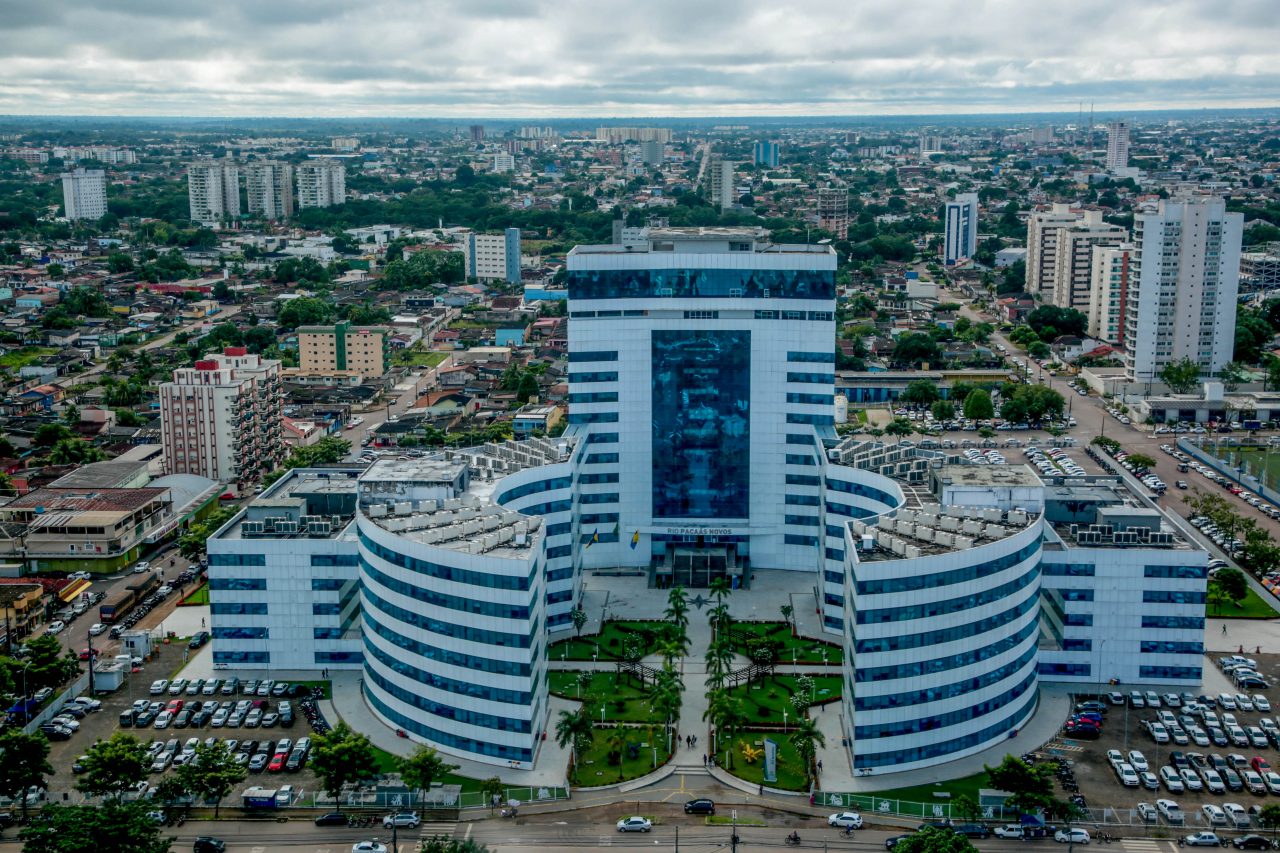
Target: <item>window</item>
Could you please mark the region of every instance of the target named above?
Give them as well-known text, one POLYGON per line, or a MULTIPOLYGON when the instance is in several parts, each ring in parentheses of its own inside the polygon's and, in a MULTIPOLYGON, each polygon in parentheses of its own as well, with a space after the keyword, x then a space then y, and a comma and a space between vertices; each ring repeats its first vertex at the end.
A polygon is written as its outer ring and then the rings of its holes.
POLYGON ((619 519, 619 514, 615 512, 607 512, 603 513, 585 513, 580 516, 579 520, 581 525, 585 526, 592 525, 612 525, 618 523, 619 519))
POLYGON ((555 478, 532 481, 513 488, 498 495, 494 501, 499 504, 504 504, 533 494, 537 494, 547 491, 570 488, 573 484, 570 477, 555 478))
POLYGON ((1186 680, 1197 683, 1201 681, 1202 675, 1202 668, 1197 666, 1139 666, 1139 677, 1143 679, 1173 679, 1186 680))
POLYGON ((390 706, 373 690, 366 687, 365 696, 378 712, 397 726, 431 741, 444 744, 461 751, 490 756, 495 756, 501 759, 528 762, 532 761, 532 750, 479 741, 447 731, 431 727, 422 722, 420 715, 409 716, 390 706))
POLYGON ((1204 604, 1206 600, 1206 592, 1148 590, 1144 590, 1142 600, 1146 603, 1195 604, 1204 604))
POLYGON ((786 435, 786 443, 792 445, 816 445, 817 441, 815 436, 811 434, 789 434, 786 435))
POLYGON ((320 616, 335 616, 340 614, 340 604, 335 602, 333 603, 313 603, 312 607, 313 615, 320 616))
POLYGON ((208 553, 209 566, 251 566, 258 567, 267 565, 265 554, 208 553))
POLYGON ((312 554, 310 560, 311 566, 316 567, 341 566, 348 567, 358 566, 359 562, 357 554, 340 554, 336 555, 326 554, 312 554))
POLYGON ((791 485, 812 486, 817 487, 821 485, 821 478, 816 475, 792 474, 786 474, 785 481, 787 485, 791 485))
POLYGON ((584 460, 584 464, 613 464, 619 462, 619 453, 593 453, 586 456, 584 460))
POLYGON ((213 657, 214 663, 270 663, 270 653, 265 651, 229 651, 214 649, 213 657))
POLYGON ((213 639, 268 639, 269 631, 267 627, 239 626, 234 627, 226 626, 220 627, 216 626, 212 628, 211 634, 213 639))
POLYGON ((569 363, 594 362, 614 362, 618 361, 618 351, 570 351, 568 358, 569 363))
MULTIPOLYGON (((532 572, 526 576, 502 575, 447 566, 413 558, 391 550, 373 541, 362 532, 358 535, 362 546, 375 556, 397 566, 437 579, 464 583, 480 587, 510 590, 529 590, 532 579, 532 572)), ((567 500, 563 509, 567 510, 571 508, 567 500)))
MULTIPOLYGON (((491 602, 477 598, 470 598, 442 593, 401 581, 382 572, 372 566, 365 566, 366 581, 370 580, 389 590, 422 603, 459 611, 498 618, 513 619, 528 619, 530 607, 491 602)), ((315 604, 312 608, 316 615, 334 615, 339 612, 340 604, 315 604)))
POLYGON ((829 385, 834 383, 834 374, 826 373, 788 372, 786 375, 786 381, 791 383, 814 384, 827 384, 829 385))
POLYGON ((592 484, 619 483, 619 474, 616 472, 603 472, 605 473, 583 474, 579 476, 579 483, 587 485, 592 484))
POLYGON ((582 392, 568 394, 568 403, 573 404, 610 403, 615 403, 619 401, 618 392, 582 392))
POLYGON ((617 503, 619 499, 618 493, 584 493, 579 496, 579 503, 585 505, 613 503, 617 503))
POLYGON ((835 299, 834 271, 825 270, 800 270, 710 269, 662 268, 664 269, 588 270, 570 272, 567 283, 571 300, 609 299, 642 299, 658 297, 689 298, 729 298, 733 297, 826 300, 835 299))
POLYGON ((568 373, 568 380, 570 384, 605 382, 614 382, 618 380, 618 372, 586 372, 572 373, 568 373))
POLYGON ((210 591, 262 591, 267 589, 267 580, 260 578, 210 577, 208 584, 210 591))
POLYGON ((898 736, 929 731, 965 723, 998 710, 1027 692, 1035 683, 1035 673, 1030 673, 1016 686, 980 703, 943 714, 913 719, 905 719, 883 724, 855 726, 855 737, 859 739, 898 736))
POLYGON ((1140 647, 1140 653, 1185 654, 1201 655, 1204 653, 1203 642, 1191 642, 1142 640, 1140 647))
POLYGON ((446 622, 415 611, 407 610, 382 599, 374 590, 366 587, 364 594, 364 603, 369 606, 364 609, 365 623, 378 622, 384 617, 421 629, 433 634, 489 645, 517 648, 530 648, 532 636, 472 627, 446 622))
POLYGON ((1142 620, 1142 628, 1149 628, 1204 630, 1204 618, 1193 616, 1155 616, 1143 615, 1142 620))
POLYGON ((574 425, 600 423, 617 423, 619 418, 617 412, 593 412, 591 413, 570 413, 568 420, 570 424, 574 425))
POLYGON ((934 588, 980 579, 1010 568, 1034 556, 1040 549, 1040 541, 1034 541, 1016 552, 986 562, 956 570, 920 575, 914 575, 857 582, 858 594, 887 594, 934 588))
POLYGON ((859 753, 856 760, 856 767, 884 767, 929 760, 968 749, 991 740, 1006 738, 1009 730, 1015 727, 1031 710, 1036 701, 1035 691, 1031 691, 1031 695, 1015 710, 998 721, 982 729, 951 740, 933 743, 918 747, 880 752, 859 753))
POLYGON ((791 515, 784 515, 784 523, 789 525, 800 526, 810 526, 815 527, 819 525, 819 519, 815 516, 791 515))
POLYGON ((816 548, 818 544, 818 540, 816 536, 809 536, 793 534, 784 534, 784 545, 796 545, 816 548))
MULTIPOLYGON (((1034 567, 1013 581, 970 595, 920 604, 858 611, 858 624, 875 624, 887 622, 908 621, 961 612, 1001 600, 1014 594, 1034 582, 1038 577, 1038 567, 1034 567)), ((1092 590, 1087 590, 1090 596, 1088 600, 1092 600, 1092 590)))
POLYGON ((789 465, 810 466, 817 466, 817 460, 813 457, 809 455, 799 454, 787 454, 785 457, 785 463, 789 465))
POLYGON ((1144 569, 1144 577, 1153 578, 1198 579, 1207 578, 1207 566, 1171 565, 1146 565, 1144 569))
POLYGON ((1068 564, 1042 563, 1041 570, 1043 576, 1053 576, 1094 577, 1096 568, 1091 564, 1068 564))
POLYGON ((599 433, 591 433, 587 438, 587 445, 596 444, 603 444, 618 443, 619 437, 618 433, 601 432, 599 433))
POLYGON ((341 639, 343 632, 343 628, 331 627, 326 628, 313 628, 313 639, 320 640, 334 640, 341 639))
POLYGON ((1093 642, 1089 639, 1069 638, 1064 638, 1062 642, 1062 647, 1063 651, 1072 652, 1091 651, 1093 642))
POLYGON ((210 612, 212 616, 223 615, 268 615, 268 605, 262 602, 240 603, 217 602, 210 605, 210 612))
POLYGON ((787 424, 806 424, 818 426, 829 426, 834 424, 834 416, 830 414, 813 414, 788 412, 786 418, 787 424))
POLYGON ((834 364, 835 360, 835 356, 834 351, 826 352, 821 352, 789 351, 787 357, 787 361, 794 363, 811 363, 834 364))
POLYGON ((845 558, 845 552, 841 549, 826 547, 825 550, 825 555, 826 559, 838 561, 843 561, 845 558))
MULTIPOLYGON (((431 646, 404 636, 374 620, 365 620, 364 627, 369 633, 378 636, 407 651, 428 659, 453 666, 500 675, 510 675, 527 677, 531 671, 531 664, 486 658, 431 646)), ((366 648, 371 647, 366 639, 366 648)))
POLYGON ((830 395, 788 392, 786 396, 787 402, 793 404, 816 405, 834 405, 834 397, 830 395))
POLYGON ((350 581, 343 579, 333 579, 313 578, 311 581, 311 587, 313 591, 337 591, 350 581))
POLYGON ((980 690, 1008 678, 1022 669, 1036 657, 1037 649, 1031 648, 1018 658, 989 672, 953 683, 919 690, 879 695, 866 695, 862 690, 850 692, 855 694, 855 710, 869 711, 908 706, 949 699, 980 690))

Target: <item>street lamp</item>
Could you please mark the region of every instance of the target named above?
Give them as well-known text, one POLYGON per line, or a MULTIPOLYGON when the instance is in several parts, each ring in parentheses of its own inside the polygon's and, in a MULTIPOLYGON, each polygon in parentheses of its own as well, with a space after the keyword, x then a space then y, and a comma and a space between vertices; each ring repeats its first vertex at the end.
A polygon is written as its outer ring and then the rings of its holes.
POLYGON ((787 730, 787 725, 788 713, 785 707, 782 709, 782 713, 784 721, 784 734, 787 730))

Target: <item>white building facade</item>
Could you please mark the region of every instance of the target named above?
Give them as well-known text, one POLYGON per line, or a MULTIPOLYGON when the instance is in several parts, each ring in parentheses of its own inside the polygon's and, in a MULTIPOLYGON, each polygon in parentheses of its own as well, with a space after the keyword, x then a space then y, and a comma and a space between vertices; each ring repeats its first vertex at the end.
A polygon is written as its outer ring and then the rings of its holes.
POLYGON ((1051 293, 1052 303, 1058 307, 1074 309, 1088 314, 1091 301, 1092 275, 1092 247, 1100 245, 1119 245, 1127 240, 1129 234, 1125 228, 1104 222, 1100 211, 1082 211, 1081 218, 1075 223, 1058 229, 1054 242, 1054 270, 1051 293))
POLYGON ((1116 172, 1127 168, 1129 163, 1130 143, 1130 124, 1125 121, 1115 121, 1107 123, 1107 131, 1108 137, 1106 159, 1106 169, 1110 172, 1116 172))
POLYGON ((470 233, 464 236, 463 245, 465 276, 483 281, 503 280, 512 283, 521 283, 520 255, 521 247, 521 231, 517 228, 508 228, 501 234, 482 234, 470 233))
POLYGON ((224 221, 238 218, 241 213, 239 166, 233 162, 217 160, 207 160, 190 163, 187 168, 190 216, 191 220, 205 227, 215 227, 224 221))
POLYGON ((285 220, 293 214, 294 206, 293 181, 293 166, 287 163, 270 161, 247 164, 244 168, 248 211, 271 220, 285 220))
POLYGON ((1088 333, 1090 337, 1118 346, 1124 346, 1134 247, 1129 242, 1118 245, 1095 245, 1091 247, 1088 321, 1088 333))
POLYGON ((339 161, 323 159, 305 161, 296 167, 298 193, 297 198, 299 208, 324 207, 344 204, 346 200, 345 173, 345 165, 339 161))
POLYGON ((972 258, 977 248, 979 200, 976 193, 958 194, 953 201, 946 202, 944 214, 944 264, 953 265, 962 259, 972 258))
POLYGON ((97 220, 103 217, 107 212, 105 173, 102 169, 88 169, 79 168, 61 175, 63 190, 65 216, 69 220, 97 220))

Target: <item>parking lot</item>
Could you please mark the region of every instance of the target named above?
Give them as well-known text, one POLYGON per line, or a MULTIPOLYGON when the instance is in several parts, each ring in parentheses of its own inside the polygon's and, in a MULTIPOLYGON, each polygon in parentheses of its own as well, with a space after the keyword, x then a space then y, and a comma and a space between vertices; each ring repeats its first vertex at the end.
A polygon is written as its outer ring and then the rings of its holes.
MULTIPOLYGON (((1079 699, 1099 699, 1105 707, 1098 739, 1076 739, 1066 735, 1044 752, 1070 760, 1076 783, 1094 822, 1127 823, 1175 833, 1174 827, 1186 827, 1188 832, 1207 828, 1228 836, 1262 830, 1256 816, 1262 806, 1280 803, 1280 707, 1271 707, 1270 687, 1240 686, 1220 666, 1219 657, 1205 657, 1204 682, 1200 692, 1169 697, 1169 689, 1141 690, 1137 700, 1129 689, 1118 688, 1119 694, 1081 695, 1079 699), (1160 800, 1176 802, 1183 816, 1183 823, 1172 822, 1157 808, 1160 800), (1239 694, 1249 697, 1241 708, 1239 694), (1159 705, 1152 707, 1152 691, 1159 705), (1261 709, 1253 703, 1262 696, 1261 709), (1129 784, 1120 783, 1122 772, 1129 784)), ((1245 655, 1256 663, 1257 680, 1246 672, 1239 678, 1245 685, 1275 684, 1280 675, 1280 655, 1245 655)), ((1060 787, 1062 797, 1077 793, 1060 787)))

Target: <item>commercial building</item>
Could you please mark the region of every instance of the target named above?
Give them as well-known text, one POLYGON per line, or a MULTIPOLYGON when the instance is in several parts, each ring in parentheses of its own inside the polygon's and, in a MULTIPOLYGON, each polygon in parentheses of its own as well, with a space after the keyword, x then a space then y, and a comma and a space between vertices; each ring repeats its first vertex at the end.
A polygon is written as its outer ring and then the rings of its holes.
POLYGON ((333 137, 331 140, 331 145, 336 152, 343 153, 348 153, 358 151, 360 147, 360 141, 358 137, 333 137))
POLYGON ((1280 289, 1280 244, 1272 243, 1262 251, 1242 252, 1241 257, 1240 282, 1241 293, 1280 289))
POLYGON ((196 474, 226 483, 245 484, 276 468, 284 460, 285 446, 282 435, 283 395, 279 361, 248 354, 244 347, 228 347, 221 353, 208 355, 190 368, 175 369, 172 381, 159 385, 162 442, 165 453, 165 468, 170 473, 196 474))
POLYGON ((215 227, 225 221, 238 218, 241 213, 239 166, 232 162, 220 160, 204 160, 191 163, 187 168, 190 216, 191 220, 205 227, 215 227))
POLYGON ((1129 304, 1134 246, 1128 242, 1117 245, 1093 245, 1091 251, 1088 320, 1088 336, 1122 348, 1125 344, 1125 329, 1129 304))
POLYGON ((1126 314, 1125 368, 1132 382, 1154 381, 1165 365, 1187 358, 1199 365, 1204 375, 1217 374, 1233 357, 1244 214, 1227 212, 1224 199, 1202 195, 1177 199, 1161 199, 1156 207, 1136 213, 1134 227, 1134 251, 1130 310, 1126 314))
POLYGON ((299 369, 302 374, 325 375, 352 371, 363 379, 377 379, 384 375, 389 364, 390 348, 390 336, 387 328, 353 326, 345 321, 329 326, 303 326, 298 329, 299 369))
POLYGON ((250 214, 257 214, 269 220, 283 220, 292 216, 294 208, 293 183, 293 166, 284 162, 264 161, 247 164, 244 168, 247 198, 247 208, 250 214))
POLYGON ((1116 246, 1128 240, 1128 233, 1125 228, 1104 222, 1100 211, 1086 209, 1075 223, 1058 228, 1054 243, 1054 268, 1050 298, 1052 304, 1064 308, 1071 308, 1088 314, 1091 302, 1092 262, 1092 247, 1099 245, 1116 246))
POLYGON ((326 207, 344 204, 346 200, 345 175, 345 165, 339 161, 327 159, 318 159, 303 162, 297 166, 298 208, 326 207))
POLYGON ((502 280, 512 283, 521 283, 520 265, 521 233, 520 228, 507 228, 504 233, 495 235, 470 233, 465 235, 463 243, 465 273, 467 277, 485 281, 502 280))
POLYGON ((469 126, 469 132, 470 140, 475 143, 483 142, 485 138, 485 129, 483 125, 475 124, 469 126))
POLYGON ((1110 172, 1116 172, 1127 168, 1129 161, 1130 139, 1130 127, 1127 121, 1112 121, 1107 124, 1107 136, 1106 169, 1110 172))
POLYGON ((1081 211, 1072 209, 1068 204, 1054 203, 1050 209, 1033 211, 1028 218, 1026 273, 1026 291, 1046 299, 1051 298, 1056 266, 1056 250, 1059 229, 1075 224, 1082 216, 1081 211))
POLYGON ((944 238, 943 261, 947 266, 953 265, 963 259, 968 259, 974 256, 977 246, 979 200, 976 193, 964 193, 956 196, 953 200, 946 203, 944 214, 944 238))
POLYGON ((775 168, 779 165, 780 157, 780 144, 776 141, 763 141, 753 143, 753 164, 763 166, 767 168, 775 168))
POLYGON ((78 168, 61 174, 65 215, 68 220, 97 220, 103 217, 107 212, 105 173, 102 169, 88 169, 78 168))

